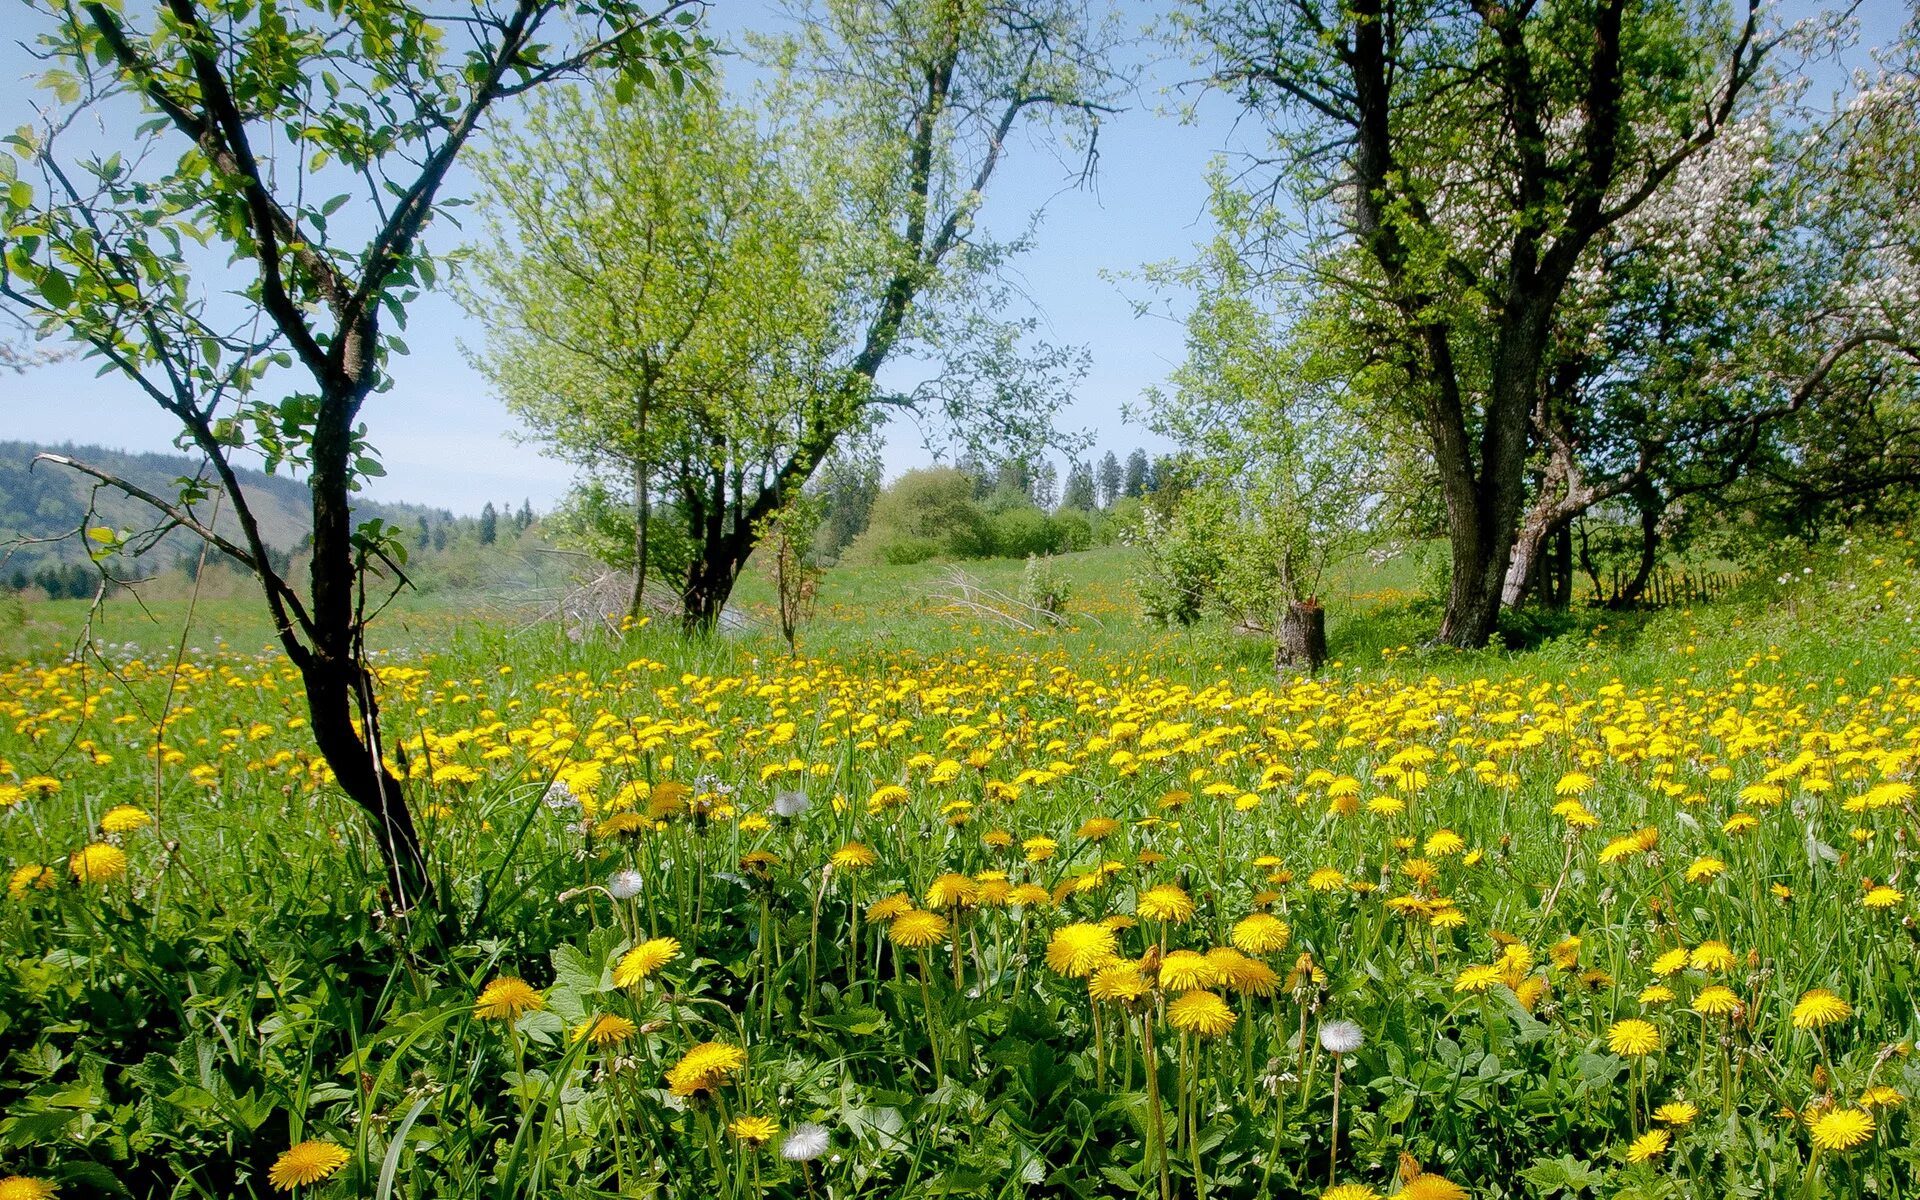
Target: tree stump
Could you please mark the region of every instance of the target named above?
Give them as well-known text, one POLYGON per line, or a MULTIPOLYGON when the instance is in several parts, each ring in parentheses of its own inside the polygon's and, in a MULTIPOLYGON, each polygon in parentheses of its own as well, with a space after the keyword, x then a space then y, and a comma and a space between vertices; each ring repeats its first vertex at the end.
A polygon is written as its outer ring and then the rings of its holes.
POLYGON ((1277 634, 1275 650, 1275 671, 1302 670, 1313 673, 1318 671, 1327 658, 1327 644, 1324 609, 1313 597, 1305 601, 1289 601, 1283 611, 1277 634))

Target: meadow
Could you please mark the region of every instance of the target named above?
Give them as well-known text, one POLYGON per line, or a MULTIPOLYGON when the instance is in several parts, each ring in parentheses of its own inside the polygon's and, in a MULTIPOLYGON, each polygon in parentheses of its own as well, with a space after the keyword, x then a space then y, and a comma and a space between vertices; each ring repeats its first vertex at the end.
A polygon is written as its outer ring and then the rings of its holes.
POLYGON ((1275 677, 1266 647, 1225 630, 1153 631, 1133 616, 1128 550, 1071 555, 1073 628, 1034 635, 939 609, 936 567, 833 571, 795 657, 765 630, 695 642, 658 627, 579 644, 447 596, 423 598, 376 627, 392 759, 426 828, 436 892, 412 908, 386 894, 370 838, 306 738, 298 684, 242 596, 116 607, 100 625, 101 657, 66 659, 79 610, 32 603, 0 634, 0 837, 10 874, 0 925, 0 1196, 737 1197, 1474 1197, 1915 1196, 1919 941, 1912 895, 1920 709, 1914 546, 1895 537, 1803 555, 1711 606, 1634 615, 1579 609, 1524 647, 1467 654, 1422 646, 1433 613, 1410 566, 1347 580, 1333 607, 1333 664, 1317 678, 1275 677))

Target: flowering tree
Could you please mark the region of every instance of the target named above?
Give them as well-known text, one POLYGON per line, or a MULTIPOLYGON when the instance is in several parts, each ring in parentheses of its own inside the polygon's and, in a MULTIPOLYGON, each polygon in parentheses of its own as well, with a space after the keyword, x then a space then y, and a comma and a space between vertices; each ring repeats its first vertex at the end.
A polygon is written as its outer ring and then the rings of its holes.
POLYGON ((615 69, 623 90, 667 79, 679 87, 702 54, 688 0, 660 5, 508 0, 437 18, 401 2, 255 4, 248 0, 167 0, 153 7, 50 1, 37 7, 50 104, 36 125, 8 137, 1 291, 7 306, 49 336, 70 338, 178 421, 183 439, 203 454, 240 532, 231 539, 212 527, 210 489, 196 485, 163 497, 80 463, 68 463, 152 505, 165 523, 193 531, 258 578, 282 647, 302 676, 314 740, 342 790, 366 812, 398 904, 415 903, 429 887, 425 858, 399 781, 384 759, 376 681, 365 654, 364 631, 380 604, 381 576, 399 577, 405 546, 380 521, 355 522, 350 499, 363 478, 382 473, 360 422, 364 403, 388 387, 387 360, 401 352, 407 304, 441 275, 441 260, 423 243, 454 165, 497 105, 559 79, 615 69), (233 464, 243 453, 305 472, 311 491, 312 567, 305 589, 275 568, 233 464), (83 116, 112 131, 107 153, 72 133, 83 116))

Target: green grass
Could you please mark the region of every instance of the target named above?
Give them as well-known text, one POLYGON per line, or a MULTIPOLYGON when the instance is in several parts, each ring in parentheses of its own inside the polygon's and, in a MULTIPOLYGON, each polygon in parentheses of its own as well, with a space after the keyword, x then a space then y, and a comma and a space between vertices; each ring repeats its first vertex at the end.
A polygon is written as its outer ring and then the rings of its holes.
MULTIPOLYGON (((1437 613, 1404 560, 1355 571, 1327 589, 1335 664, 1317 680, 1276 680, 1265 645, 1215 625, 1165 632, 1138 620, 1126 548, 1069 556, 1073 627, 1039 634, 940 609, 941 565, 833 571, 795 661, 767 629, 692 641, 665 627, 583 644, 505 619, 484 593, 449 589, 404 599, 381 625, 387 726, 427 831, 438 894, 409 916, 384 897, 362 817, 332 791, 306 740, 297 689, 243 592, 204 594, 183 634, 184 596, 107 609, 102 658, 63 664, 81 609, 29 602, 0 637, 21 662, 0 672, 0 835, 16 885, 0 914, 0 1172, 60 1181, 64 1195, 264 1196, 281 1152, 307 1138, 340 1145, 347 1163, 307 1196, 595 1196, 1315 1196, 1332 1177, 1387 1193, 1411 1181, 1402 1154, 1482 1196, 1915 1195, 1910 1097, 1920 1093, 1909 880, 1920 709, 1913 546, 1895 541, 1807 558, 1784 587, 1762 578, 1715 606, 1629 615, 1590 610, 1511 626, 1513 648, 1464 653, 1428 646, 1437 613), (1048 952, 1059 929, 1132 914, 1111 948, 1129 959, 1223 946, 1261 908, 1291 930, 1214 987, 1234 1019, 1225 1035, 1184 1037, 1172 1020, 1175 972, 1137 1004, 1093 1003, 1074 963, 1048 952), (825 1128, 830 1152, 802 1167, 727 1132, 742 1114, 825 1128), (895 943, 867 909, 896 891, 961 931, 923 951, 895 943), (1778 1115, 1866 1104, 1875 1127, 1861 1146, 1815 1152, 1808 1123, 1778 1115), (674 1097, 668 1070, 707 1041, 741 1047, 746 1063, 694 1090, 674 1097), (484 986, 509 975, 539 988, 543 1006, 507 1023, 475 1014, 484 986), (1662 1103, 1698 1109, 1659 1152, 1628 1161, 1662 1103), (630 948, 670 936, 678 952, 626 986, 613 978, 630 948), (126 854, 126 874, 83 883, 72 868, 90 841, 126 854), (1844 998, 1850 1015, 1816 1030, 1791 1017, 1813 987, 1844 998), (1334 1018, 1358 1023, 1365 1044, 1337 1060, 1313 1039, 1334 1018), (1651 1022, 1662 1046, 1642 1059, 1608 1036, 1626 1018, 1651 1022), (1660 956, 1718 941, 1733 958, 1655 975, 1660 956), (1732 1020, 1689 1011, 1717 983, 1743 1006, 1732 1020), (1183 919, 1154 918, 1153 888, 1175 886, 1193 907, 1183 919), (1017 910, 991 903, 995 890, 1027 882, 1050 894, 1017 910), (849 840, 871 847, 874 864, 826 869, 849 840), (605 823, 628 807, 660 818, 643 833, 605 823), (1104 842, 1076 835, 1093 815, 1119 822, 1104 842), (602 891, 623 868, 640 875, 630 899, 602 891), (118 834, 99 826, 121 804, 141 809, 118 834), (773 811, 787 791, 809 798, 797 818, 773 811), (558 780, 593 811, 559 802, 558 780)), ((968 564, 986 586, 1013 591, 1021 563, 968 564)))

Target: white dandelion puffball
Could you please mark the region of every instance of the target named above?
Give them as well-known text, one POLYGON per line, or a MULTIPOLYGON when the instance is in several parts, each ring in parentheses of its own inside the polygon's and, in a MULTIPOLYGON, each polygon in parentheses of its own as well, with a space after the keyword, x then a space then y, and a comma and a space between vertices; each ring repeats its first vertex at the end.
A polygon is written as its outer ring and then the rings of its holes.
POLYGON ((631 898, 639 893, 644 888, 644 879, 638 871, 628 868, 615 873, 608 881, 607 890, 616 899, 623 900, 631 898))
POLYGON ((830 1139, 829 1131, 823 1126, 811 1123, 802 1123, 795 1128, 782 1144, 780 1150, 781 1157, 787 1161, 804 1162, 816 1159, 826 1152, 830 1139))
POLYGON ((1322 1024, 1319 1031, 1319 1039, 1322 1047, 1332 1054, 1341 1055, 1357 1051, 1364 1044, 1364 1035, 1359 1025, 1349 1020, 1334 1020, 1322 1024))
POLYGON ((810 806, 810 801, 805 793, 797 790, 782 790, 776 794, 773 800, 772 809, 776 816, 783 818, 792 818, 804 813, 810 806))

